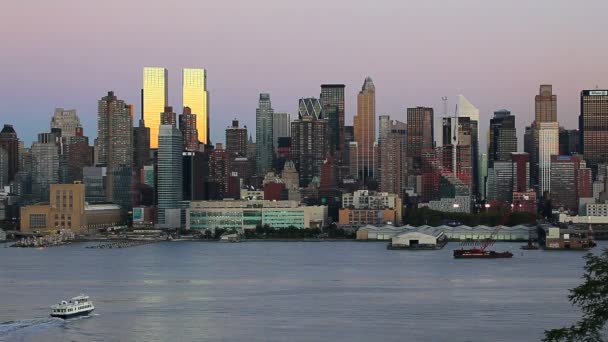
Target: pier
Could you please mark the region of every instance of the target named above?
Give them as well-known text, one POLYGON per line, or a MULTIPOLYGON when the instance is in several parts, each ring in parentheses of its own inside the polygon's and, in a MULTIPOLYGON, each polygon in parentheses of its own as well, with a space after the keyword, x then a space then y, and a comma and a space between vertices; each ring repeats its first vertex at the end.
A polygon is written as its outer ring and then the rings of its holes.
POLYGON ((133 247, 149 244, 156 243, 161 240, 149 240, 124 240, 107 242, 98 244, 99 245, 88 246, 85 248, 92 249, 117 249, 133 247))

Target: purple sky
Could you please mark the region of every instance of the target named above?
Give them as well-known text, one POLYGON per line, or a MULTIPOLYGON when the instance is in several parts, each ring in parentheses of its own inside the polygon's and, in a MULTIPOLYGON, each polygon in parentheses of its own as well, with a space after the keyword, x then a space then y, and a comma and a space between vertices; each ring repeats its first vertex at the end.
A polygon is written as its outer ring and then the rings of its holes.
POLYGON ((170 103, 181 112, 181 67, 203 67, 207 69, 210 94, 211 139, 215 142, 224 141, 224 129, 235 115, 252 130, 254 126, 258 93, 270 92, 274 110, 296 112, 299 97, 319 96, 321 83, 344 83, 347 87, 347 123, 352 123, 357 93, 367 75, 373 77, 377 93, 377 114, 390 114, 394 119, 405 120, 405 108, 419 105, 434 106, 437 118, 443 110, 441 96, 449 96, 451 112, 458 94, 466 95, 481 111, 481 125, 484 136, 493 110, 508 108, 516 114, 520 144, 524 126, 532 120, 534 113, 534 98, 540 83, 551 83, 558 98, 558 120, 566 127, 577 128, 578 98, 581 88, 608 87, 608 47, 606 43, 608 0, 522 0, 500 1, 487 0, 421 1, 393 0, 364 1, 348 0, 222 0, 143 1, 107 0, 96 2, 77 0, 11 0, 3 5, 0 24, 0 123, 13 123, 20 137, 29 144, 38 132, 47 131, 54 107, 76 108, 88 136, 96 136, 96 103, 109 89, 138 109, 143 66, 163 66, 169 69, 170 103))

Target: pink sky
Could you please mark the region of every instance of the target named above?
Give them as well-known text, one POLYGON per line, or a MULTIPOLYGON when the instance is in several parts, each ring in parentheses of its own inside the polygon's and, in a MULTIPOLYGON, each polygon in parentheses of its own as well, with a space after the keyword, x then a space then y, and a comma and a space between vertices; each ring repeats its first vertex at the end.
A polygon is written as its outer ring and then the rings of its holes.
POLYGON ((269 91, 275 111, 296 112, 299 97, 318 96, 321 83, 344 83, 347 87, 347 123, 352 123, 356 95, 367 75, 373 77, 377 93, 377 114, 390 114, 394 119, 405 120, 405 108, 419 105, 434 106, 438 118, 443 110, 441 96, 449 96, 452 111, 457 94, 464 94, 480 109, 482 133, 486 131, 493 110, 507 108, 516 114, 520 139, 525 125, 530 123, 534 114, 534 97, 541 83, 552 83, 558 98, 558 120, 567 128, 577 128, 578 94, 583 88, 608 87, 607 1, 536 0, 532 1, 453 0, 398 1, 310 0, 305 2, 288 0, 224 1, 191 0, 155 1, 9 0, 0 13, 0 123, 13 123, 22 139, 29 143, 37 132, 47 131, 54 107, 77 108, 88 136, 96 136, 96 101, 109 90, 114 90, 120 98, 135 104, 138 111, 143 66, 165 66, 169 71, 171 105, 181 110, 181 67, 203 67, 208 69, 208 87, 210 91, 212 142, 224 141, 223 130, 235 115, 253 130, 258 93, 269 91))

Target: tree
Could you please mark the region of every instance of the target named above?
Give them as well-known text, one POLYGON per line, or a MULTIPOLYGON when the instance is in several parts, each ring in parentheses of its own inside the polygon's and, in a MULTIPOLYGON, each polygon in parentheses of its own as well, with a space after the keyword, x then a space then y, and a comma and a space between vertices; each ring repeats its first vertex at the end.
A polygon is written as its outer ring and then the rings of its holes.
POLYGON ((582 319, 572 326, 549 330, 545 331, 545 336, 543 340, 547 342, 564 341, 604 341, 602 335, 602 331, 608 319, 608 249, 604 249, 600 255, 587 254, 584 258, 586 259, 585 274, 583 275, 584 283, 573 289, 569 290, 569 301, 580 308, 583 314, 582 319))

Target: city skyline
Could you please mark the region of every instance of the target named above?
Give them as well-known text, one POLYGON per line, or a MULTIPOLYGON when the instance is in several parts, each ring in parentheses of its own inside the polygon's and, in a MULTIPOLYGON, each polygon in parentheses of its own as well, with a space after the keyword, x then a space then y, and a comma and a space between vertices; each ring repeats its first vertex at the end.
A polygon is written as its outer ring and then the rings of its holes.
MULTIPOLYGON (((319 28, 286 25, 284 30, 275 33, 276 24, 296 22, 291 6, 270 0, 271 14, 252 8, 251 19, 274 18, 273 25, 261 24, 253 30, 231 26, 231 30, 210 30, 215 25, 220 28, 233 24, 225 4, 204 11, 209 17, 204 24, 194 25, 187 19, 194 13, 200 13, 202 4, 185 1, 179 10, 180 22, 168 27, 164 22, 153 32, 124 33, 124 25, 111 25, 90 15, 89 9, 67 1, 59 1, 51 9, 33 10, 22 4, 10 4, 13 16, 0 24, 4 32, 16 24, 14 17, 44 23, 49 10, 57 23, 68 14, 80 14, 91 21, 76 32, 71 30, 76 19, 70 19, 71 25, 54 25, 48 29, 19 32, 7 43, 6 53, 0 56, 0 90, 6 96, 0 105, 0 114, 6 122, 12 122, 25 143, 33 141, 40 130, 36 122, 46 118, 57 107, 77 109, 87 136, 95 131, 95 105, 99 94, 112 90, 127 102, 135 105, 135 112, 140 113, 141 69, 148 65, 158 65, 169 69, 169 104, 181 112, 180 72, 183 67, 194 66, 207 69, 210 99, 211 142, 223 141, 222 132, 236 115, 244 126, 254 127, 256 99, 260 92, 270 92, 276 111, 296 112, 298 98, 317 96, 320 83, 346 83, 346 124, 350 125, 355 114, 357 90, 363 77, 370 75, 377 86, 377 115, 388 114, 394 119, 404 121, 406 107, 425 106, 433 107, 438 115, 443 114, 441 96, 449 96, 450 113, 458 94, 464 94, 480 111, 480 127, 487 127, 494 111, 506 108, 517 116, 518 141, 522 141, 523 127, 534 117, 534 95, 539 84, 552 84, 558 101, 560 123, 567 128, 576 128, 579 111, 578 98, 581 89, 605 88, 598 70, 608 51, 591 39, 601 28, 601 10, 608 5, 598 1, 589 2, 580 7, 565 1, 542 1, 532 4, 528 15, 522 17, 519 6, 486 4, 469 1, 437 7, 415 2, 399 3, 385 1, 383 6, 373 9, 361 4, 350 4, 346 9, 352 18, 383 17, 367 32, 354 21, 338 27, 340 39, 320 36, 315 32, 335 26, 332 15, 340 12, 345 4, 338 2, 326 5, 323 13, 308 13, 319 22, 319 28), (165 37, 181 36, 190 29, 205 48, 192 47, 189 41, 169 40, 160 48, 147 44, 161 28, 165 37), (120 63, 115 63, 118 52, 103 50, 89 42, 107 38, 106 32, 119 34, 120 63), (513 15, 514 27, 506 29, 489 25, 482 31, 475 25, 493 21, 498 15, 513 15), (440 22, 451 30, 420 31, 417 27, 423 21, 440 22), (299 54, 307 37, 319 37, 312 40, 324 48, 299 54), (83 51, 89 48, 93 52, 103 52, 87 58, 80 58, 81 53, 65 54, 65 50, 83 51), (43 61, 34 59, 41 51, 48 57, 43 61), (133 41, 147 42, 145 48, 139 48, 133 41), (579 54, 566 53, 565 46, 571 51, 585 51, 579 54), (571 20, 561 20, 566 12, 571 20), (287 53, 269 54, 269 50, 287 53), (36 93, 35 101, 27 97, 36 93), (395 39, 404 43, 394 46, 395 39)), ((136 25, 144 24, 134 13, 140 6, 126 5, 124 9, 111 23, 124 17, 133 18, 136 25)), ((150 16, 178 15, 173 8, 146 8, 150 16)), ((482 146, 486 145, 482 131, 482 146)))

